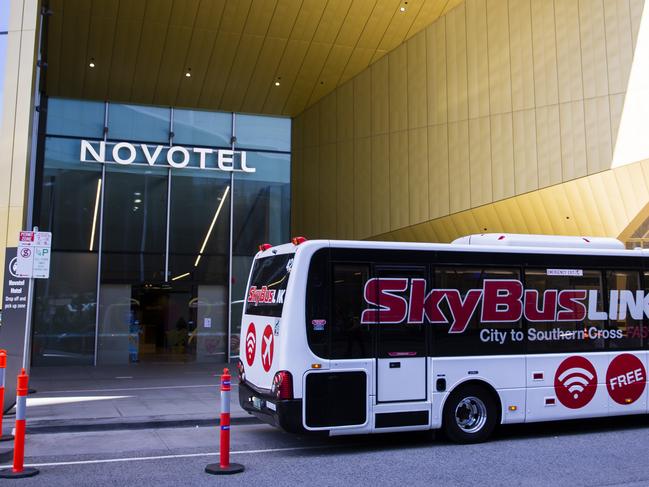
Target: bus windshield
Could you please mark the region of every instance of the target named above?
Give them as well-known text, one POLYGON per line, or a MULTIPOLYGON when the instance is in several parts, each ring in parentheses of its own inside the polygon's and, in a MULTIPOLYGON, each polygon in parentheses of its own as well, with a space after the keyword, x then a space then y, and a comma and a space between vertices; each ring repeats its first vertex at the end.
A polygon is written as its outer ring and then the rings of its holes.
POLYGON ((255 261, 252 272, 250 284, 246 299, 246 313, 256 315, 277 317, 281 317, 285 294, 295 253, 292 253, 262 258, 255 261))

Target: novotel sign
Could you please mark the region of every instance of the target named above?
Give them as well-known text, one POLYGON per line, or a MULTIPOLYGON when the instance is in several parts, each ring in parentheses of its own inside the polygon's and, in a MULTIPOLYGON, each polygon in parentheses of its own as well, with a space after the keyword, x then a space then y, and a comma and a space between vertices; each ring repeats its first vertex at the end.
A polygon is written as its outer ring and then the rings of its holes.
POLYGON ((198 166, 190 166, 202 169, 216 169, 224 171, 238 171, 250 173, 256 172, 256 168, 247 166, 245 151, 240 151, 194 147, 186 147, 177 145, 167 146, 159 145, 135 144, 127 142, 106 143, 105 141, 95 141, 81 140, 80 157, 80 162, 97 162, 101 163, 112 162, 122 165, 130 165, 135 162, 139 154, 143 155, 148 166, 153 166, 157 164, 165 164, 170 167, 179 169, 188 167, 192 158, 192 154, 198 154, 198 166), (107 145, 113 145, 109 152, 112 159, 107 160, 107 145))

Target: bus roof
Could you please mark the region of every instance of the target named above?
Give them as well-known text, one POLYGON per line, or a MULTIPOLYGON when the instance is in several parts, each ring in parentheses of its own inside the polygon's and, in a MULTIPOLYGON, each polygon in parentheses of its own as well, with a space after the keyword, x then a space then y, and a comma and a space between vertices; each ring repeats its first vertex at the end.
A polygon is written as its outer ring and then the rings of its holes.
POLYGON ((574 237, 535 235, 507 234, 483 234, 478 236, 495 235, 495 243, 487 238, 475 238, 463 237, 451 243, 393 242, 385 241, 331 240, 308 240, 298 246, 291 243, 279 245, 258 253, 256 257, 267 257, 273 255, 294 252, 300 247, 326 247, 377 250, 400 250, 481 252, 502 253, 561 254, 636 257, 649 257, 649 250, 637 248, 632 250, 625 249, 623 244, 617 240, 598 237, 574 237), (497 236, 507 237, 497 241, 497 236), (506 243, 501 241, 508 239, 506 243))

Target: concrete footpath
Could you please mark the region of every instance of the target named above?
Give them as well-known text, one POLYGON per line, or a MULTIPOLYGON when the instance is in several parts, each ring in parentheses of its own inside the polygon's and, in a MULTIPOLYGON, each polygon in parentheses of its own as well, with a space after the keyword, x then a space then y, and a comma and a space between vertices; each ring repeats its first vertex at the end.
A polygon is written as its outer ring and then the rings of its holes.
MULTIPOLYGON (((218 424, 220 409, 220 397, 219 384, 221 372, 227 364, 188 364, 159 363, 155 364, 134 364, 126 366, 98 367, 32 368, 30 378, 30 389, 37 390, 27 399, 27 430, 29 434, 176 427, 206 426, 218 424)), ((231 411, 233 424, 258 422, 239 407, 236 368, 230 363, 230 371, 233 376, 231 411)), ((14 423, 11 413, 5 416, 4 431, 9 432, 14 423)))

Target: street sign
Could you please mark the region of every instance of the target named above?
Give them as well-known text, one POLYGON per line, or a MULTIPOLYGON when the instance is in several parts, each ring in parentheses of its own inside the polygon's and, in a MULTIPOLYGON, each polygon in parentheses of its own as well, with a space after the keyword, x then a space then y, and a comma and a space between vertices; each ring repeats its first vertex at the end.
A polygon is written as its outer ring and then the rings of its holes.
POLYGON ((52 232, 26 231, 20 231, 17 253, 17 260, 16 269, 18 277, 49 279, 52 232))

